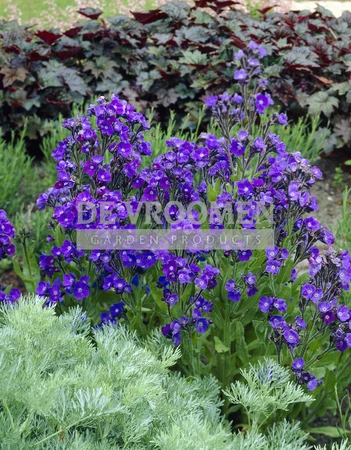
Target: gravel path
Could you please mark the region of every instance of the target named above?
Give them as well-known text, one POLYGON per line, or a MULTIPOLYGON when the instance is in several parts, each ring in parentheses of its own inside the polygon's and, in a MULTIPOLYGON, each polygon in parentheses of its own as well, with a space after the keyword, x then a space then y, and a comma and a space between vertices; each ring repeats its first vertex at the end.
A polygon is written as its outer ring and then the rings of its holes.
MULTIPOLYGON (((341 16, 344 11, 351 11, 351 1, 340 2, 338 1, 323 1, 317 3, 319 4, 330 11, 337 17, 341 16)), ((293 1, 291 5, 291 10, 309 10, 311 11, 316 9, 317 2, 309 1, 293 1)))

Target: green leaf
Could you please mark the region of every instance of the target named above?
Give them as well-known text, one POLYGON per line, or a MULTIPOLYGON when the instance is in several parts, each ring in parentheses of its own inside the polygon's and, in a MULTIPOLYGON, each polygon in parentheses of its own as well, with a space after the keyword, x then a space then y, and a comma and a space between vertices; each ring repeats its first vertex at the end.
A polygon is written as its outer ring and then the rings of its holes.
POLYGON ((317 60, 316 54, 312 52, 306 47, 295 47, 293 50, 284 54, 284 59, 290 64, 295 66, 299 66, 304 69, 309 68, 316 68, 320 66, 313 60, 317 60))
POLYGON ((128 81, 124 80, 121 74, 116 73, 114 76, 113 80, 106 78, 101 82, 98 83, 95 90, 98 92, 110 93, 111 92, 115 93, 119 93, 124 89, 128 87, 129 85, 128 81))
POLYGON ((84 66, 84 71, 90 71, 96 79, 97 78, 102 75, 106 78, 114 79, 117 74, 118 65, 117 62, 110 59, 105 56, 101 56, 93 60, 88 60, 84 66))
POLYGON ((338 99, 334 97, 329 95, 327 92, 323 91, 324 92, 318 92, 312 95, 308 100, 309 107, 308 112, 313 115, 318 115, 322 112, 328 117, 333 113, 334 109, 338 107, 339 103, 338 99))
POLYGON ((198 24, 210 24, 214 22, 214 20, 211 16, 211 15, 204 11, 196 10, 192 12, 192 16, 195 17, 195 23, 198 24))
POLYGON ((248 351, 250 351, 258 349, 262 349, 262 339, 258 339, 254 341, 253 341, 249 344, 247 346, 248 351))
POLYGON ((150 285, 149 283, 150 292, 154 300, 159 308, 160 308, 162 312, 166 313, 167 311, 167 304, 161 299, 164 297, 162 289, 157 288, 152 282, 150 285))
POLYGON ((171 33, 155 33, 153 36, 153 38, 157 40, 159 43, 160 44, 165 44, 173 39, 173 34, 171 33))
POLYGON ((219 177, 216 181, 214 189, 217 195, 220 195, 222 190, 221 185, 221 180, 219 177))
POLYGON ((118 300, 118 297, 116 293, 112 290, 108 290, 108 291, 99 292, 95 297, 96 301, 96 303, 100 305, 102 311, 109 308, 111 306, 118 300))
POLYGON ((237 321, 235 323, 236 349, 236 353, 237 355, 244 365, 248 364, 249 360, 249 356, 247 346, 245 339, 245 330, 241 322, 237 321))
POLYGON ((209 184, 208 183, 207 190, 207 197, 210 202, 215 202, 217 198, 217 194, 214 188, 209 184))
POLYGON ((190 5, 184 2, 170 2, 160 7, 160 10, 166 13, 170 19, 174 20, 176 22, 180 22, 183 20, 188 18, 190 10, 190 5))
POLYGON ((13 285, 11 284, 9 285, 7 285, 5 289, 3 291, 7 296, 11 291, 13 287, 13 285))
POLYGON ((64 242, 65 238, 61 231, 61 227, 62 226, 58 225, 55 230, 55 244, 60 247, 63 243, 64 242))
POLYGON ((58 71, 57 73, 58 77, 63 79, 64 83, 69 89, 69 90, 77 92, 83 96, 87 95, 88 91, 88 88, 85 82, 82 77, 79 76, 75 70, 68 68, 62 68, 64 69, 58 71))
POLYGON ((179 95, 174 88, 169 88, 171 89, 162 89, 158 91, 158 95, 160 103, 161 104, 166 107, 176 104, 177 101, 179 97, 179 95))
POLYGON ((223 328, 225 318, 223 317, 222 313, 222 309, 221 305, 218 304, 218 302, 214 302, 213 308, 211 314, 211 318, 216 329, 222 330, 223 328))
POLYGON ((344 95, 348 93, 351 89, 351 84, 347 82, 344 82, 340 83, 336 83, 331 86, 329 90, 330 91, 337 91, 339 95, 344 95))
POLYGON ((180 63, 192 65, 204 65, 204 66, 208 64, 208 59, 207 55, 202 53, 198 50, 193 51, 189 50, 185 50, 184 52, 183 50, 183 56, 179 60, 180 63))
POLYGON ((161 79, 162 77, 158 70, 154 69, 149 72, 145 71, 144 71, 139 74, 136 80, 136 84, 141 86, 145 90, 149 90, 152 86, 153 85, 155 80, 161 79))
POLYGON ((19 89, 12 93, 11 94, 11 99, 13 99, 18 103, 27 111, 29 111, 33 106, 40 107, 40 97, 36 95, 31 97, 27 98, 27 93, 24 89, 19 89))
POLYGON ((187 28, 183 27, 182 28, 178 34, 177 38, 179 39, 179 35, 180 36, 184 39, 197 43, 203 43, 207 42, 210 38, 210 34, 205 27, 199 26, 192 26, 191 28, 187 28))
POLYGON ((229 347, 225 346, 221 340, 216 336, 214 338, 215 344, 215 348, 216 352, 221 353, 225 353, 229 351, 230 349, 229 347))
POLYGON ((181 296, 181 298, 186 300, 187 302, 195 293, 195 284, 193 283, 189 283, 186 287, 184 291, 181 296))
POLYGON ((305 283, 310 279, 310 275, 307 273, 303 273, 305 274, 302 274, 294 281, 292 285, 292 289, 293 291, 298 290, 301 285, 305 283))
POLYGON ((23 263, 23 271, 18 262, 19 261, 14 260, 13 265, 15 273, 20 277, 25 284, 27 291, 34 294, 36 287, 40 280, 40 269, 37 261, 35 256, 33 252, 28 252, 28 263, 30 267, 28 267, 26 258, 24 258, 23 263))
MULTIPOLYGON (((308 428, 306 431, 312 434, 321 434, 330 437, 335 438, 339 438, 341 437, 341 433, 337 427, 330 426, 326 426, 324 427, 318 427, 308 428)), ((350 431, 346 431, 347 434, 351 434, 351 432, 350 431)))
POLYGON ((22 280, 24 279, 24 275, 17 260, 13 260, 13 265, 14 271, 18 277, 19 276, 22 280))
POLYGON ((58 76, 59 70, 63 70, 64 66, 56 61, 52 60, 50 61, 42 63, 44 67, 41 68, 39 72, 39 80, 42 88, 55 87, 61 87, 62 83, 58 76))
POLYGON ((266 67, 263 72, 265 77, 271 77, 280 78, 281 67, 278 65, 271 65, 267 67, 266 67))

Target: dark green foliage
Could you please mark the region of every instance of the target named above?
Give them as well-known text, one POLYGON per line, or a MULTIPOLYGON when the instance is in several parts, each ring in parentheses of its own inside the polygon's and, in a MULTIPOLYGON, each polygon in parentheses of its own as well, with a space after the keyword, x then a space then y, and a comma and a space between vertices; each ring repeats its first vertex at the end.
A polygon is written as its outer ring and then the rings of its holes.
POLYGON ((45 120, 58 117, 59 113, 69 116, 72 103, 88 101, 92 95, 103 95, 113 91, 143 110, 155 107, 156 117, 167 121, 170 109, 175 110, 178 120, 188 113, 195 123, 204 94, 222 92, 233 85, 233 52, 253 40, 264 44, 268 52, 265 71, 270 80, 270 90, 292 117, 298 117, 307 111, 313 114, 322 114, 326 122, 330 120, 334 128, 326 141, 329 151, 336 146, 340 147, 351 143, 350 122, 351 86, 349 79, 351 64, 351 13, 345 12, 338 20, 320 6, 315 13, 268 14, 262 9, 259 19, 234 10, 232 2, 198 1, 194 7, 178 1, 166 4, 158 10, 134 14, 135 19, 122 16, 111 17, 107 23, 97 18, 98 14, 91 14, 85 10, 82 14, 89 19, 78 23, 75 27, 62 33, 57 30, 36 32, 13 22, 0 22, 0 99, 1 125, 5 133, 22 125, 24 116, 30 116, 28 134, 33 138, 48 132, 45 120), (208 6, 216 11, 215 15, 208 14, 208 6), (226 5, 231 5, 230 11, 221 10, 226 5))

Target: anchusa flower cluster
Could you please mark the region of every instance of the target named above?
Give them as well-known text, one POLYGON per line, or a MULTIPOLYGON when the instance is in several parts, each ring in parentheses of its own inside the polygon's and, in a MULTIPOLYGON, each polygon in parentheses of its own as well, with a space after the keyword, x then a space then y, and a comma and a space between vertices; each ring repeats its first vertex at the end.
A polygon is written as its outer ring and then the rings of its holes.
MULTIPOLYGON (((6 258, 15 254, 15 247, 12 241, 15 236, 15 230, 13 226, 8 219, 5 211, 0 209, 0 260, 6 259, 6 258)), ((20 297, 20 293, 19 289, 15 288, 10 289, 6 289, 0 285, 0 303, 13 303, 17 301, 20 297)))
POLYGON ((115 295, 108 301, 120 300, 110 306, 112 314, 101 313, 101 320, 105 323, 109 321, 113 322, 123 311, 122 303, 125 294, 131 292, 131 280, 138 270, 142 270, 150 264, 143 254, 139 256, 134 252, 98 251, 87 251, 77 248, 75 236, 75 232, 80 229, 88 229, 94 226, 101 229, 128 227, 126 200, 133 205, 137 205, 136 197, 132 195, 143 156, 151 154, 151 146, 144 138, 143 132, 150 128, 143 115, 137 113, 131 105, 113 95, 110 102, 101 97, 96 104, 88 107, 86 115, 64 121, 63 126, 72 133, 53 151, 53 157, 56 161, 58 180, 55 185, 39 197, 37 203, 40 210, 46 207, 53 208, 52 222, 53 234, 48 239, 54 243, 50 254, 40 256, 40 268, 53 281, 43 281, 38 285, 37 294, 46 298, 47 304, 64 302, 68 298, 82 305, 90 311, 101 291, 114 291, 115 295))
POLYGON ((295 359, 292 364, 292 370, 297 379, 299 383, 304 384, 305 384, 308 389, 312 391, 322 384, 322 380, 320 379, 316 379, 318 378, 305 370, 305 363, 304 359, 300 357, 295 359))
MULTIPOLYGON (((306 383, 308 388, 312 390, 320 384, 320 380, 308 372, 304 371, 305 363, 302 357, 310 344, 329 332, 329 342, 325 351, 336 349, 342 352, 351 346, 351 310, 345 305, 341 305, 338 300, 342 290, 348 290, 351 279, 351 258, 347 251, 336 251, 330 248, 321 255, 317 247, 312 246, 308 251, 310 268, 309 270, 310 280, 301 286, 298 304, 299 314, 295 319, 294 323, 288 323, 284 315, 278 313, 287 313, 287 306, 285 301, 271 297, 262 296, 259 303, 261 311, 268 314, 269 322, 272 328, 271 338, 275 344, 279 355, 284 344, 295 359, 292 368, 301 383, 306 383), (303 360, 303 366, 300 372, 297 367, 303 360)), ((315 231, 319 231, 321 227, 315 218, 315 231)), ((315 358, 305 364, 311 366, 315 358)), ((327 232, 328 240, 331 239, 331 233, 327 232)), ((316 239, 309 236, 308 241, 316 239)))
POLYGON ((168 256, 163 262, 163 269, 165 276, 159 278, 159 283, 163 285, 164 300, 167 304, 170 316, 172 315, 170 309, 179 303, 182 311, 186 314, 190 312, 190 316, 184 315, 180 318, 175 319, 172 323, 165 325, 162 329, 162 333, 166 336, 171 336, 174 344, 178 346, 181 340, 180 330, 184 327, 188 327, 193 326, 198 334, 205 333, 212 321, 205 316, 212 311, 213 302, 205 300, 203 294, 211 295, 212 290, 217 286, 216 278, 219 273, 219 269, 207 264, 201 269, 197 264, 189 264, 188 260, 180 257, 176 258, 168 256), (184 301, 177 293, 179 285, 189 284, 193 283, 198 290, 197 294, 184 301))
POLYGON ((310 251, 310 272, 311 279, 301 287, 301 295, 300 308, 303 314, 309 305, 314 311, 314 315, 318 317, 318 324, 321 334, 327 329, 331 332, 330 342, 330 346, 342 352, 351 346, 351 310, 345 305, 339 304, 338 299, 342 290, 348 290, 351 279, 351 259, 348 251, 337 251, 329 248, 322 256, 317 248, 312 247, 310 251))

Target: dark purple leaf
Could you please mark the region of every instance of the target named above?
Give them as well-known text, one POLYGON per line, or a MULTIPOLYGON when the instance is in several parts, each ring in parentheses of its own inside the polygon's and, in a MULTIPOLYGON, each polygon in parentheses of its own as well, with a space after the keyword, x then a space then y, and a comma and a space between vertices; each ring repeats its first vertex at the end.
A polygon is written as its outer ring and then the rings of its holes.
POLYGON ((145 24, 149 24, 168 17, 168 15, 160 10, 159 9, 155 9, 147 12, 131 12, 136 20, 141 23, 145 25, 145 24))
POLYGON ((72 47, 68 49, 62 50, 60 50, 54 51, 54 53, 57 57, 58 56, 61 61, 65 60, 71 57, 76 55, 81 49, 81 47, 77 47, 72 47))
POLYGON ((46 102, 56 106, 64 106, 68 105, 73 102, 71 101, 56 101, 49 98, 45 98, 45 100, 46 102))
POLYGON ((20 54, 21 53, 21 49, 16 45, 12 45, 10 46, 4 46, 3 48, 5 51, 10 53, 11 52, 16 54, 20 54))
POLYGON ((65 35, 71 38, 72 38, 76 37, 79 33, 81 31, 82 27, 74 27, 64 32, 64 36, 65 35))
POLYGON ((63 35, 61 34, 57 34, 50 31, 39 31, 37 32, 36 33, 36 37, 37 36, 49 45, 51 45, 58 39, 63 35))
POLYGON ((273 5, 271 6, 270 6, 260 9, 257 10, 260 14, 265 15, 271 10, 278 5, 273 5))
POLYGON ((88 7, 80 9, 77 12, 85 17, 86 17, 92 20, 97 20, 102 13, 103 12, 99 9, 91 8, 92 7, 88 7))
POLYGON ((242 49, 246 48, 247 44, 241 39, 237 36, 232 36, 231 39, 231 41, 236 48, 241 49, 242 49))
POLYGON ((241 3, 231 0, 195 0, 195 4, 197 8, 203 8, 207 7, 212 9, 215 11, 223 9, 227 7, 230 7, 241 3))
POLYGON ((30 62, 41 61, 45 61, 49 59, 51 54, 51 48, 43 48, 43 47, 36 50, 34 50, 27 55, 27 57, 30 62))

